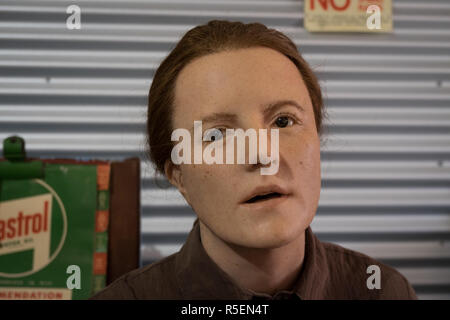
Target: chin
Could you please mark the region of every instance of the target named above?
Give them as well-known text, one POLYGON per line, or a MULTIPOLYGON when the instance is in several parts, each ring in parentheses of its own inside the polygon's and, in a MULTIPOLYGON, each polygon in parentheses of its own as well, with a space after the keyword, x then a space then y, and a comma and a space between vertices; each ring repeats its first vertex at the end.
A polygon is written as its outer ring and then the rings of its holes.
POLYGON ((251 248, 270 249, 278 248, 286 245, 299 238, 307 227, 302 224, 300 219, 294 223, 287 221, 281 223, 278 221, 262 228, 255 229, 254 227, 252 232, 249 231, 245 232, 246 236, 242 237, 236 237, 237 242, 234 243, 242 246, 251 248))

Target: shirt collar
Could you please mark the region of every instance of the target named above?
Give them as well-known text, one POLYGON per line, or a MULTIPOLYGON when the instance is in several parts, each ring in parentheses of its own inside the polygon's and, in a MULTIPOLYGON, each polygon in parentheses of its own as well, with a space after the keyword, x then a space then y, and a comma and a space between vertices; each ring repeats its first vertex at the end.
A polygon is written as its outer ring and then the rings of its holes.
POLYGON ((305 254, 301 270, 292 291, 283 290, 272 296, 262 293, 258 293, 248 289, 242 288, 211 259, 205 251, 201 242, 199 223, 197 218, 194 223, 186 242, 176 256, 176 276, 180 284, 181 293, 184 299, 200 299, 211 300, 222 299, 235 300, 258 299, 283 299, 283 296, 290 296, 294 294, 301 299, 320 299, 323 297, 325 286, 329 276, 325 252, 323 247, 320 242, 312 232, 309 226, 305 231, 305 254))

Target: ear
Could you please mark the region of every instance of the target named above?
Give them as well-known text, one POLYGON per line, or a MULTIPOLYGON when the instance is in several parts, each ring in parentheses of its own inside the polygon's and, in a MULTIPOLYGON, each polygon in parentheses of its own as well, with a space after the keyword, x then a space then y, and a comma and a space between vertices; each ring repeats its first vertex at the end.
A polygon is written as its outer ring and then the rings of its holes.
POLYGON ((189 204, 189 202, 184 184, 183 183, 183 178, 180 165, 175 165, 169 158, 165 163, 164 168, 165 174, 170 183, 178 189, 189 204))

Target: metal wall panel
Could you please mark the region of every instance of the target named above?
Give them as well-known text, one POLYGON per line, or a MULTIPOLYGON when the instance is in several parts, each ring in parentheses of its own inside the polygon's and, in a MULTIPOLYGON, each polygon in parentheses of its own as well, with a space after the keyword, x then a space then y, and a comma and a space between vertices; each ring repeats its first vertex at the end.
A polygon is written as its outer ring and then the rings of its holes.
POLYGON ((190 28, 214 18, 264 23, 289 35, 320 77, 329 116, 325 123, 326 138, 322 146, 322 191, 317 214, 312 226, 319 238, 365 253, 393 266, 406 275, 421 299, 450 298, 450 21, 450 1, 393 0, 394 34, 311 34, 303 29, 303 1, 233 0, 214 1, 76 0, 82 11, 81 30, 66 30, 66 9, 73 1, 51 0, 44 1, 0 0, 0 139, 16 133, 26 138, 29 157, 87 157, 115 159, 138 155, 142 160, 142 264, 148 264, 177 251, 185 240, 194 219, 194 213, 174 188, 160 189, 153 181, 154 172, 147 162, 145 140, 146 97, 155 69, 180 37, 190 28))

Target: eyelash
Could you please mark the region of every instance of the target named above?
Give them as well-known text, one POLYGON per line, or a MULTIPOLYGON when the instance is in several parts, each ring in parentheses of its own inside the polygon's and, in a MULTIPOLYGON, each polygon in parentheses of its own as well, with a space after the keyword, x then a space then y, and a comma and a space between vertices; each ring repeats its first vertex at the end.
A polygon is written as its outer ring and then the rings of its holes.
MULTIPOLYGON (((273 123, 280 117, 287 117, 291 119, 292 121, 293 119, 293 124, 298 123, 299 123, 299 122, 296 116, 293 114, 289 112, 283 112, 285 113, 278 114, 274 119, 273 123)), ((280 129, 282 129, 281 127, 280 129)))
MULTIPOLYGON (((295 123, 299 123, 296 116, 293 114, 289 112, 285 112, 277 115, 272 122, 273 123, 280 117, 287 117, 293 120, 293 126, 295 123)), ((223 133, 221 134, 224 135, 226 134, 225 130, 230 128, 227 127, 212 127, 219 130, 223 133)), ((209 141, 205 141, 203 142, 207 142, 209 141)), ((282 129, 284 128, 279 128, 282 129)))

